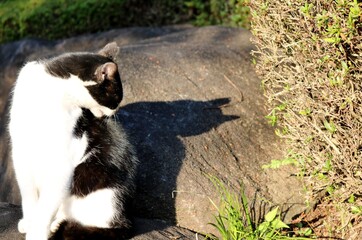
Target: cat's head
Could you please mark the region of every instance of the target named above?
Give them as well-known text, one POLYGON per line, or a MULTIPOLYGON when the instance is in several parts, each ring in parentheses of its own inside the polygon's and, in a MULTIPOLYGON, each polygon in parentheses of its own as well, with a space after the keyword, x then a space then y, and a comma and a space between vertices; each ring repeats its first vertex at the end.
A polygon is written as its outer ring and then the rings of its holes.
POLYGON ((109 116, 114 114, 119 108, 123 96, 123 92, 121 80, 117 65, 115 61, 119 51, 119 48, 115 42, 108 44, 97 53, 68 53, 52 59, 45 63, 47 72, 54 76, 66 79, 72 79, 76 78, 87 91, 85 91, 87 96, 83 96, 83 94, 79 94, 79 99, 77 100, 82 108, 88 108, 96 117, 109 116))

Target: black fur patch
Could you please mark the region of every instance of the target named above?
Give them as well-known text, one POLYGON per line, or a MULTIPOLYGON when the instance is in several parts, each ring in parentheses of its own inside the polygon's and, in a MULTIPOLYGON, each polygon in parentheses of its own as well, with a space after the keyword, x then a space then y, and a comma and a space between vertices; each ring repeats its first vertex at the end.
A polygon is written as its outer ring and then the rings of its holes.
POLYGON ((102 118, 96 118, 88 109, 83 109, 83 115, 79 118, 73 133, 76 138, 81 138, 85 133, 88 139, 88 146, 86 150, 86 154, 91 152, 90 157, 76 167, 74 171, 73 179, 70 190, 72 195, 83 197, 90 193, 101 189, 108 188, 115 189, 116 199, 116 215, 111 224, 115 227, 128 226, 130 222, 132 198, 135 190, 135 174, 138 161, 133 148, 128 141, 127 137, 121 126, 112 119, 102 118))
POLYGON ((80 164, 75 168, 71 188, 71 194, 81 197, 85 196, 90 193, 101 189, 108 188, 116 189, 116 209, 117 213, 115 218, 112 223, 112 226, 128 226, 130 222, 129 218, 131 214, 132 195, 134 194, 135 175, 137 164, 137 158, 133 148, 129 143, 126 135, 120 125, 112 119, 98 118, 94 117, 92 113, 88 109, 83 109, 83 115, 79 118, 73 133, 75 137, 80 138, 86 133, 89 142, 85 153, 92 152, 91 156, 84 162, 80 164))
POLYGON ((122 187, 130 176, 130 172, 128 171, 134 169, 132 158, 134 154, 130 148, 128 143, 125 138, 120 147, 114 140, 112 136, 113 132, 109 132, 113 129, 108 129, 109 121, 113 121, 112 119, 96 118, 89 110, 83 109, 83 115, 79 118, 74 131, 74 135, 79 138, 86 134, 88 139, 88 146, 85 153, 92 152, 89 158, 84 162, 80 164, 75 168, 72 186, 70 193, 79 196, 84 196, 94 191, 105 188, 122 187), (118 146, 123 149, 117 150, 118 146))
POLYGON ((75 222, 69 222, 67 221, 62 223, 57 231, 49 240, 122 240, 127 239, 131 237, 132 233, 130 228, 103 228, 89 227, 83 226, 75 222))
POLYGON ((47 72, 54 76, 59 77, 65 79, 70 78, 71 74, 77 76, 84 81, 97 81, 95 73, 97 68, 101 65, 111 61, 111 60, 103 56, 97 54, 91 53, 67 53, 51 59, 44 61, 46 68, 47 72))
POLYGON ((98 54, 88 53, 69 53, 71 54, 66 54, 44 61, 45 66, 48 73, 56 77, 67 79, 73 75, 77 76, 84 81, 92 81, 97 82, 97 84, 86 87, 91 95, 100 105, 105 106, 111 109, 116 109, 122 100, 123 96, 123 90, 121 81, 117 66, 113 61, 106 57, 98 54), (116 71, 112 71, 112 68, 104 68, 109 62, 116 66, 116 71), (106 71, 111 71, 110 74, 106 71))
POLYGON ((118 78, 115 80, 106 80, 99 84, 86 87, 92 96, 98 103, 111 109, 116 109, 119 105, 122 100, 123 96, 123 91, 121 81, 119 76, 118 74, 118 78))

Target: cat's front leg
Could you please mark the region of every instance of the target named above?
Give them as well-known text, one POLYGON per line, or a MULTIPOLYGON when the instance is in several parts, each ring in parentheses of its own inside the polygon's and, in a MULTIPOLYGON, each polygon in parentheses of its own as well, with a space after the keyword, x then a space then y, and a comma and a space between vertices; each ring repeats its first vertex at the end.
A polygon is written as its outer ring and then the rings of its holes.
POLYGON ((22 203, 23 217, 18 223, 18 231, 23 234, 27 233, 30 227, 31 222, 31 218, 35 214, 33 213, 36 208, 37 204, 37 194, 35 189, 30 188, 26 191, 22 190, 22 203))
POLYGON ((72 170, 71 166, 66 168, 66 163, 57 166, 58 161, 54 161, 52 167, 48 166, 48 171, 44 176, 44 178, 47 181, 43 183, 40 193, 39 191, 39 199, 37 203, 36 214, 34 214, 32 220, 30 229, 27 231, 26 240, 47 240, 51 233, 50 229, 52 221, 64 200, 69 194, 69 187, 72 175, 72 170))
POLYGON ((24 234, 28 231, 26 230, 29 229, 29 221, 27 221, 27 220, 23 218, 19 220, 18 225, 18 231, 23 234, 24 234))
POLYGON ((48 193, 39 198, 37 210, 38 214, 33 217, 32 221, 28 230, 26 234, 26 240, 47 240, 51 234, 52 230, 59 227, 60 223, 60 219, 58 219, 59 223, 55 222, 51 222, 55 214, 56 210, 59 206, 59 201, 56 199, 61 199, 61 196, 56 196, 57 193, 49 191, 48 193))
POLYGON ((18 226, 18 231, 23 234, 27 232, 30 227, 31 220, 35 209, 37 205, 38 197, 38 191, 34 182, 33 183, 33 178, 25 163, 18 160, 22 158, 22 156, 17 156, 17 154, 13 153, 13 157, 14 167, 17 177, 17 179, 22 199, 22 206, 23 218, 19 221, 18 226))

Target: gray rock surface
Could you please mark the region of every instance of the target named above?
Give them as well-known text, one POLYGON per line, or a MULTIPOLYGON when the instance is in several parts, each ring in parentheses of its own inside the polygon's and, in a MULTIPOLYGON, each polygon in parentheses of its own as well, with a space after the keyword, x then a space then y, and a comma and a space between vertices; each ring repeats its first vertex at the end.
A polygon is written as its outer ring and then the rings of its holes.
POLYGON ((265 102, 259 80, 254 72, 249 52, 253 47, 249 40, 252 34, 242 29, 218 27, 192 28, 188 27, 172 27, 170 28, 137 28, 114 30, 109 32, 52 42, 33 40, 25 40, 0 46, 0 182, 0 201, 19 203, 20 199, 11 165, 7 135, 5 130, 7 101, 10 87, 16 77, 16 72, 26 59, 35 59, 70 51, 83 51, 99 49, 108 42, 116 41, 122 46, 118 61, 119 67, 124 86, 124 100, 122 108, 117 116, 125 127, 137 149, 141 163, 138 176, 138 190, 134 207, 137 216, 150 219, 161 219, 194 231, 206 233, 216 231, 209 225, 217 211, 209 199, 218 204, 220 196, 206 175, 216 176, 224 182, 229 182, 232 189, 239 191, 241 181, 248 197, 256 202, 255 209, 259 209, 260 200, 268 200, 270 205, 264 205, 266 211, 271 204, 283 204, 287 221, 295 214, 299 213, 303 207, 303 200, 299 194, 302 186, 295 177, 291 176, 291 168, 264 171, 261 167, 272 159, 282 158, 280 150, 286 146, 276 136, 264 117, 267 113, 264 107, 265 102))
POLYGON ((17 230, 17 224, 22 215, 21 208, 18 206, 12 204, 6 203, 0 203, 0 240, 16 240, 25 239, 17 230))
MULTIPOLYGON (((135 237, 131 238, 133 240, 156 240, 183 239, 196 239, 196 234, 186 229, 185 229, 171 225, 168 221, 156 220, 137 218, 135 221, 135 237)), ((21 210, 19 206, 7 203, 0 203, 0 240, 23 240, 25 239, 24 235, 20 234, 17 229, 17 224, 22 215, 21 210)), ((199 239, 203 239, 203 237, 199 235, 199 239)))

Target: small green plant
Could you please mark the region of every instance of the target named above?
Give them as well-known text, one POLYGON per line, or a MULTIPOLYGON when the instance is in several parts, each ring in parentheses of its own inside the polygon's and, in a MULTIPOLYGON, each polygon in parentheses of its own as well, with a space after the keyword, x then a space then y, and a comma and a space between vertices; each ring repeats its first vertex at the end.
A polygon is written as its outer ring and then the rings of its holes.
POLYGON ((352 213, 356 215, 362 216, 362 206, 358 205, 356 205, 356 200, 354 194, 353 194, 349 197, 348 202, 349 203, 351 204, 350 209, 351 213, 352 213))
MULTIPOLYGON (((265 215, 263 220, 259 222, 252 218, 251 209, 250 209, 248 200, 242 186, 241 189, 240 194, 236 194, 229 190, 220 180, 215 177, 209 176, 209 178, 217 189, 221 196, 222 200, 221 206, 219 207, 211 200, 212 203, 219 213, 215 217, 215 223, 211 223, 217 230, 222 240, 258 240, 263 239, 267 240, 288 239, 307 239, 312 233, 310 228, 298 231, 299 236, 305 236, 303 237, 289 237, 288 233, 289 226, 281 220, 279 207, 275 207, 265 215)), ((213 235, 209 235, 205 239, 215 240, 220 239, 213 235)))
POLYGON ((303 14, 309 17, 310 17, 310 13, 311 9, 315 6, 313 4, 309 4, 306 2, 300 9, 303 14))
POLYGON ((264 238, 265 239, 269 239, 281 237, 279 233, 281 229, 289 228, 289 226, 284 223, 280 218, 279 211, 279 207, 275 207, 274 209, 269 212, 265 215, 265 220, 257 227, 257 231, 259 236, 264 238))
POLYGON ((275 126, 277 124, 278 120, 278 114, 286 109, 287 105, 287 103, 283 103, 279 105, 273 109, 272 110, 265 118, 268 119, 268 123, 272 126, 275 126))
POLYGON ((283 166, 288 165, 296 165, 299 163, 294 158, 288 157, 287 158, 279 160, 271 160, 271 162, 262 166, 263 169, 278 169, 283 166))
POLYGON ((333 121, 329 121, 329 123, 326 119, 323 123, 325 128, 326 128, 326 130, 332 134, 336 132, 337 130, 335 124, 334 125, 333 121))

